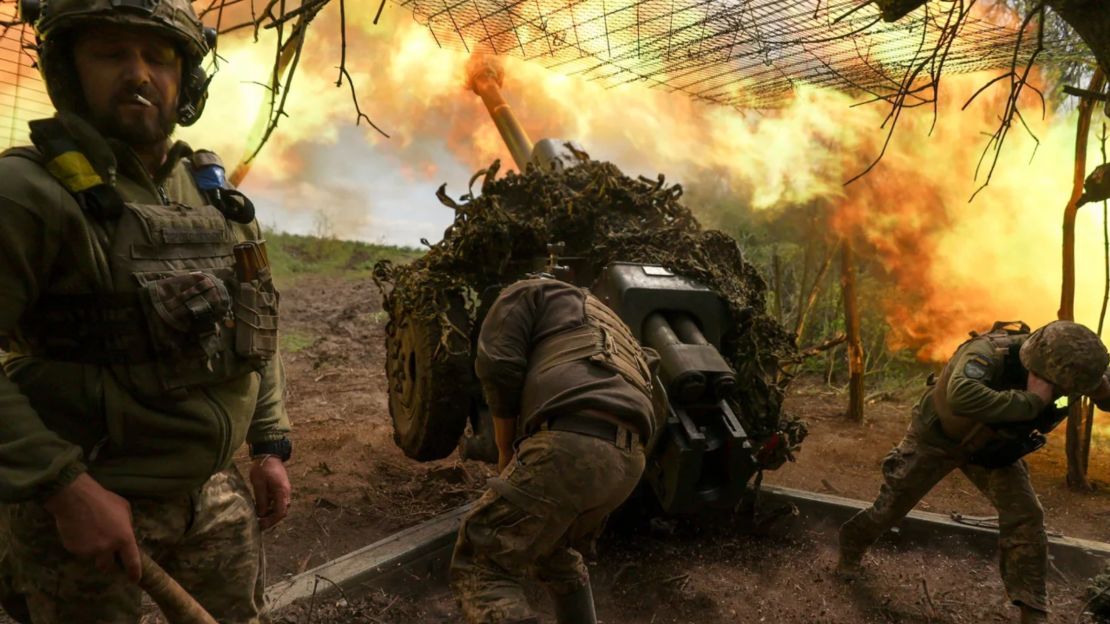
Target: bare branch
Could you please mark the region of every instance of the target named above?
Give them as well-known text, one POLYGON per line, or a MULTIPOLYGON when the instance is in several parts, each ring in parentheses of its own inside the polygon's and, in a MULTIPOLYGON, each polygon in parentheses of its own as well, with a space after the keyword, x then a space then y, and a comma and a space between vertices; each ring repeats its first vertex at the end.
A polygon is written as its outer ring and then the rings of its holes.
MULTIPOLYGON (((1021 25, 1014 48, 1010 72, 1008 74, 1011 80, 1011 89, 997 130, 988 141, 976 170, 975 179, 978 179, 981 165, 987 153, 993 151, 990 167, 982 185, 969 197, 969 202, 988 186, 996 169, 1004 144, 1015 116, 1024 123, 1019 110, 1019 100, 1038 56, 1044 49, 1045 0, 1041 0, 1026 16, 1021 25), (1037 40, 1036 45, 1019 77, 1017 71, 1017 66, 1026 29, 1035 17, 1038 17, 1037 40)), ((1039 140, 1025 124, 1030 134, 1039 146, 1039 140)))
POLYGON ((356 113, 356 126, 364 120, 379 133, 386 138, 391 138, 362 111, 357 95, 355 86, 346 65, 347 32, 346 27, 346 21, 345 0, 339 0, 340 20, 341 54, 338 77, 335 85, 340 88, 345 80, 350 87, 352 100, 356 113))
POLYGON ((887 128, 887 133, 878 155, 865 169, 845 182, 845 186, 849 185, 872 171, 883 158, 889 146, 902 113, 906 109, 925 104, 933 104, 933 123, 930 129, 931 134, 937 118, 936 102, 943 70, 952 46, 975 1, 971 0, 966 4, 961 0, 952 5, 945 13, 945 22, 940 28, 937 41, 924 57, 929 31, 927 24, 933 18, 926 3, 921 36, 917 49, 910 64, 899 83, 897 92, 889 98, 882 98, 891 104, 891 108, 880 127, 887 128), (923 73, 930 77, 924 84, 915 87, 923 73), (912 95, 920 101, 912 103, 906 103, 912 95), (928 92, 928 96, 919 96, 919 92, 928 92))

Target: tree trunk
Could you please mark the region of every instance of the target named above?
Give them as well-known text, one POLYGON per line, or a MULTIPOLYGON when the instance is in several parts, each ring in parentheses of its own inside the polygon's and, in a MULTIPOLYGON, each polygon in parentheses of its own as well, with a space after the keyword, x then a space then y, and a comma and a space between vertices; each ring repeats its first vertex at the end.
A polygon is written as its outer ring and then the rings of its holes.
POLYGON ((848 418, 861 423, 864 417, 864 366, 860 327, 860 320, 857 302, 856 275, 855 260, 851 245, 848 241, 843 241, 841 249, 841 285, 843 294, 845 321, 847 337, 847 348, 849 375, 849 397, 848 418))
POLYGON ((783 299, 785 294, 783 286, 783 271, 782 262, 778 250, 777 245, 772 247, 772 276, 774 295, 772 302, 772 309, 775 319, 781 324, 783 321, 783 299))
POLYGON ((1093 410, 1089 409, 1087 400, 1083 399, 1070 404, 1066 425, 1066 445, 1067 473, 1066 482, 1072 489, 1082 491, 1090 491, 1094 489, 1087 476, 1087 468, 1083 442, 1084 436, 1088 431, 1086 423, 1089 417, 1093 417, 1093 410))
MULTIPOLYGON (((1104 256, 1104 291, 1096 334, 1102 336, 1108 308, 1110 304, 1110 219, 1108 202, 1103 200, 1104 256)), ((1082 448, 1082 464, 1085 475, 1088 471, 1095 416, 1095 407, 1093 402, 1089 402, 1089 409, 1086 416, 1085 430, 1083 440, 1084 444, 1082 448)), ((1100 137, 1100 150, 1103 164, 1108 163, 1107 154, 1107 124, 1103 122, 1100 137)))
POLYGON ((1064 21, 1068 23, 1092 51, 1103 73, 1110 76, 1110 12, 1107 8, 1105 0, 1048 0, 1045 5, 1056 12, 1064 21))
MULTIPOLYGON (((1063 229, 1063 263, 1061 300, 1057 318, 1064 320, 1074 320, 1075 271, 1075 223, 1078 209, 1077 202, 1083 191, 1083 183, 1086 176, 1086 158, 1092 113, 1097 104, 1089 98, 1084 98, 1080 101, 1076 145, 1076 153, 1072 193, 1064 212, 1063 229)), ((1087 412, 1081 400, 1070 405, 1066 431, 1067 482, 1070 487, 1081 490, 1091 490, 1091 485, 1087 477, 1083 455, 1085 433, 1087 429, 1084 421, 1087 412)), ((1102 71, 1096 69, 1088 89, 1095 92, 1101 91, 1104 83, 1102 71)))
POLYGON ((800 344, 803 340, 803 335, 807 324, 808 318, 816 303, 821 290, 821 286, 837 250, 839 243, 829 245, 828 251, 806 296, 800 301, 798 315, 795 330, 796 339, 800 344))

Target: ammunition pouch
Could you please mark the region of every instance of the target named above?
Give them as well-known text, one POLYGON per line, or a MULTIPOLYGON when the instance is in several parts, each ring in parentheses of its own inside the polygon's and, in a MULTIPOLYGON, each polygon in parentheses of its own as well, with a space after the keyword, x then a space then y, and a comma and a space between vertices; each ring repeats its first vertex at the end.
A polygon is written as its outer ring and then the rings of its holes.
POLYGON ((231 365, 227 358, 225 332, 230 330, 229 317, 231 299, 223 280, 210 273, 197 271, 151 280, 140 287, 140 298, 145 310, 144 314, 152 348, 159 368, 168 374, 163 379, 171 379, 175 382, 167 384, 168 388, 203 384, 211 373, 223 370, 231 365))
POLYGON ((147 315, 155 345, 176 350, 180 349, 177 343, 190 334, 204 336, 213 333, 227 318, 231 305, 230 295, 223 281, 208 273, 197 271, 154 280, 146 283, 142 289, 142 302, 150 306, 154 314, 147 315))
POLYGON ((237 357, 234 348, 237 331, 231 316, 233 302, 225 278, 208 271, 193 271, 151 280, 141 284, 139 292, 154 363, 162 387, 169 391, 216 384, 238 377, 258 368, 258 364, 237 357))
POLYGON ((238 293, 234 300, 235 339, 235 351, 241 357, 251 362, 262 364, 274 357, 278 348, 278 309, 279 295, 274 286, 268 266, 252 281, 238 281, 238 293))

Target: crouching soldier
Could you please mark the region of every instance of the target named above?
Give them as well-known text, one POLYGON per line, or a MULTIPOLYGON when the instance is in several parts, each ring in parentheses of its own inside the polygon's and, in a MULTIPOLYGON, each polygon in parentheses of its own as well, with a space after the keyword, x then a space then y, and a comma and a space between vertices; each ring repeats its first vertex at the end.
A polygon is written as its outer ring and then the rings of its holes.
POLYGON ((637 484, 644 468, 643 444, 652 432, 650 376, 644 353, 625 324, 598 299, 582 289, 554 279, 525 279, 505 289, 491 308, 481 328, 475 367, 494 420, 501 476, 494 479, 461 526, 451 566, 451 583, 467 621, 473 624, 538 623, 527 603, 521 583, 526 575, 534 575, 550 591, 559 624, 588 624, 596 621, 587 568, 579 551, 598 535, 608 514, 625 500, 637 484))
POLYGON ((1087 394, 1102 408, 1110 406, 1110 385, 1104 375, 1110 356, 1097 335, 1083 325, 1057 320, 1031 333, 1028 327, 997 323, 990 333, 976 336, 962 344, 915 408, 905 439, 882 461, 883 483, 874 505, 857 514, 841 527, 839 573, 850 578, 858 574, 863 554, 881 535, 903 518, 945 475, 958 468, 990 501, 999 514, 1000 571, 1009 597, 1021 610, 1023 623, 1047 621, 1046 583, 1047 543, 1042 509, 1033 488, 1023 456, 1043 446, 1046 434, 1067 415, 1053 404, 1058 396, 1087 394))

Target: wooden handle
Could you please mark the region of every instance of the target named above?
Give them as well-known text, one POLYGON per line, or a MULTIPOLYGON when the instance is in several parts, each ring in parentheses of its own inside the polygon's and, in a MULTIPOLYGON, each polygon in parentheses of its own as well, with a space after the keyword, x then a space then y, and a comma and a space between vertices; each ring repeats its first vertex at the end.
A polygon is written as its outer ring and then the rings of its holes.
POLYGON ((139 585, 157 604, 170 624, 219 624, 214 618, 143 550, 141 554, 142 575, 139 585))

